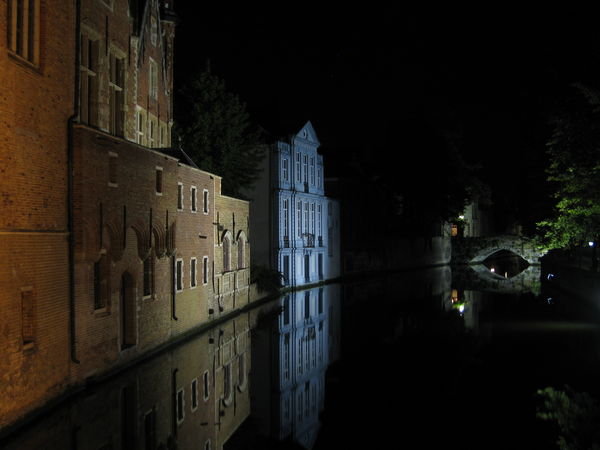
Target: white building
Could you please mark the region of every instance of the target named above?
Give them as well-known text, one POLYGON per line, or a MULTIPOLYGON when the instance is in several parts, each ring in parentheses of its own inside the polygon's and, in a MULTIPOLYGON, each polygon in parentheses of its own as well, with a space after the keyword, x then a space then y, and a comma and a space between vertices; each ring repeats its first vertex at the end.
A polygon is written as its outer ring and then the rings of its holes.
POLYGON ((252 264, 268 267, 281 273, 285 285, 296 286, 311 284, 338 277, 340 273, 339 224, 339 202, 324 196, 324 174, 323 157, 317 151, 320 144, 310 120, 296 133, 271 145, 263 163, 263 171, 251 195, 251 226, 252 264))

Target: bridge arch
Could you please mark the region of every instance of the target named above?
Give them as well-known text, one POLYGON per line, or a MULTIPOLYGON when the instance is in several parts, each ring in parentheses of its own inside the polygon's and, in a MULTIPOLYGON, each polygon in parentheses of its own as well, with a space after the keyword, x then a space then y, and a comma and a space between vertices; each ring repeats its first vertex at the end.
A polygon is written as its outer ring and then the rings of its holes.
POLYGON ((521 236, 504 235, 506 236, 456 238, 452 240, 452 262, 458 264, 480 264, 488 257, 502 250, 509 251, 518 255, 524 259, 531 265, 540 265, 540 259, 545 253, 543 250, 539 249, 533 239, 521 236))

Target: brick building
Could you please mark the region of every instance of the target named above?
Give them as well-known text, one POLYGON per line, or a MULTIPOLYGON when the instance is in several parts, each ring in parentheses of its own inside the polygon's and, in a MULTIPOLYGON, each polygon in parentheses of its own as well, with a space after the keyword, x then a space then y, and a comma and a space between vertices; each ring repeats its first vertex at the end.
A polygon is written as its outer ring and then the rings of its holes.
POLYGON ((8 0, 0 8, 0 311, 0 428, 63 391, 69 380, 69 273, 68 160, 68 120, 74 113, 75 9, 73 1, 47 2, 39 0, 8 0), (55 30, 73 30, 64 35, 55 30))
POLYGON ((9 38, 0 40, 0 121, 2 125, 0 155, 2 210, 0 217, 0 303, 3 313, 0 323, 0 430, 72 386, 138 359, 149 352, 249 302, 249 203, 221 195, 221 178, 198 168, 181 149, 171 149, 173 73, 173 47, 176 23, 172 0, 84 0, 61 2, 46 0, 8 0, 8 8, 0 8, 0 32, 9 38))

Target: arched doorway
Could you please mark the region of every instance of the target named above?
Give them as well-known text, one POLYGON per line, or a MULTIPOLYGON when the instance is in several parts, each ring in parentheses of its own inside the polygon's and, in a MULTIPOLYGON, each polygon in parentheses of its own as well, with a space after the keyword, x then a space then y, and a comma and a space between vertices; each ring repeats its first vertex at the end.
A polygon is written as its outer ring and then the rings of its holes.
POLYGON ((121 330, 121 349, 125 349, 130 347, 136 345, 137 335, 136 324, 137 320, 136 316, 135 283, 133 278, 129 272, 124 272, 121 279, 120 302, 121 330))

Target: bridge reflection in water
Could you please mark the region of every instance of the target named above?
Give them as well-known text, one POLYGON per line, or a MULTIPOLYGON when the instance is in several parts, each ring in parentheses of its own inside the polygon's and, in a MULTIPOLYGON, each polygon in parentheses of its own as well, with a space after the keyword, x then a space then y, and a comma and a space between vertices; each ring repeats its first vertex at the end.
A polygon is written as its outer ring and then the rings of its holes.
POLYGON ((5 442, 0 442, 1 449, 180 449, 389 448, 426 448, 442 446, 473 449, 555 448, 556 434, 535 419, 536 389, 567 384, 586 391, 600 393, 600 313, 595 305, 553 293, 545 281, 536 295, 529 288, 507 294, 480 290, 446 266, 336 284, 295 293, 244 312, 194 338, 101 383, 94 384, 5 442))

